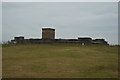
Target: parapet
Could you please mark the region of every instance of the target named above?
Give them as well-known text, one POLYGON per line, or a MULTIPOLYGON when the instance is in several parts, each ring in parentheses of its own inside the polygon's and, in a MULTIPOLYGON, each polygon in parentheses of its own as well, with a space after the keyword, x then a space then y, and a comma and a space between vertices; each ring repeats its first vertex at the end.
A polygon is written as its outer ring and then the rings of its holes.
POLYGON ((22 36, 18 36, 20 37, 14 37, 14 40, 17 40, 15 41, 20 40, 24 40, 24 37, 22 36))
POLYGON ((42 28, 42 30, 51 30, 55 31, 55 29, 51 28, 42 28))

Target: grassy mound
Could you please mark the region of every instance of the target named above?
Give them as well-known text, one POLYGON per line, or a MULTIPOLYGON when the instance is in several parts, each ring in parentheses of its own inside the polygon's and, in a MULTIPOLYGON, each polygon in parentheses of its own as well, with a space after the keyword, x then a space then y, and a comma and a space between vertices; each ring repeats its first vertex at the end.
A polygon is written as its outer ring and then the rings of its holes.
POLYGON ((93 45, 85 46, 87 45, 82 46, 78 44, 28 44, 24 45, 3 45, 2 51, 3 50, 2 54, 3 58, 3 78, 116 78, 118 75, 117 67, 118 65, 118 47, 116 46, 103 46, 93 45))

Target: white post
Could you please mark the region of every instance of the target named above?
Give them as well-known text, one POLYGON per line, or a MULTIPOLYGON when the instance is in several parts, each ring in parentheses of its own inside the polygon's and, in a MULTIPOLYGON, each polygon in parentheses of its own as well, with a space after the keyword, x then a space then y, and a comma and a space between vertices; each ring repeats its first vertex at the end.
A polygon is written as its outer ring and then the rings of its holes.
POLYGON ((85 45, 83 42, 82 45, 85 45))

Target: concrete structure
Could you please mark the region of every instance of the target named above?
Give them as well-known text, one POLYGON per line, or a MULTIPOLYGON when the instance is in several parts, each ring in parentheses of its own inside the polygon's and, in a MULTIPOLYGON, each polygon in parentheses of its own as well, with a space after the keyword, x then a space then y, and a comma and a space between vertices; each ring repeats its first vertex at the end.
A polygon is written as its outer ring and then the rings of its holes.
POLYGON ((24 42, 24 37, 22 36, 18 36, 20 37, 14 37, 15 42, 14 43, 20 42, 18 43, 24 43, 23 40, 24 42))
POLYGON ((55 39, 55 29, 49 28, 42 28, 42 39, 24 39, 24 37, 22 36, 18 37, 14 37, 14 40, 11 40, 11 43, 15 44, 19 44, 34 43, 38 43, 36 44, 43 43, 68 43, 79 44, 84 45, 95 44, 104 45, 108 45, 107 41, 106 41, 103 39, 97 39, 93 40, 92 38, 88 37, 78 37, 78 39, 55 39))
POLYGON ((91 42, 94 44, 109 44, 103 39, 96 39, 91 42))
POLYGON ((42 28, 42 39, 55 39, 55 29, 49 28, 42 28))

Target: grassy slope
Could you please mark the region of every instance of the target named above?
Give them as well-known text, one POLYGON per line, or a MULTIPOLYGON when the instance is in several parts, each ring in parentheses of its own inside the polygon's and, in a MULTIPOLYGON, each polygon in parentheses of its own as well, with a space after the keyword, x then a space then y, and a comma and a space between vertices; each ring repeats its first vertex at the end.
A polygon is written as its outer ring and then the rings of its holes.
POLYGON ((3 48, 3 77, 14 78, 21 78, 19 77, 28 78, 55 78, 53 77, 60 78, 107 78, 112 78, 117 77, 118 53, 118 47, 116 46, 112 47, 108 46, 83 46, 71 44, 30 44, 28 45, 20 45, 12 46, 4 45, 3 48))

